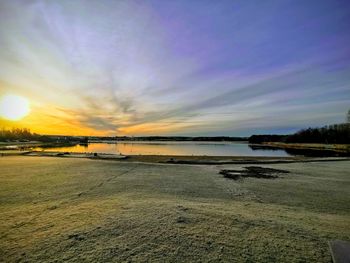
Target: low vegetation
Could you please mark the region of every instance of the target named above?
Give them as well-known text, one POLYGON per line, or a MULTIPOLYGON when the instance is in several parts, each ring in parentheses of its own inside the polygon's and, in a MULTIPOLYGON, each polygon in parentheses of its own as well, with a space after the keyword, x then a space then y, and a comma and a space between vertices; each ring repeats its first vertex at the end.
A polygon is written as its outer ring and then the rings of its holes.
MULTIPOLYGON (((87 143, 87 137, 64 136, 42 135, 35 133, 31 133, 30 129, 24 128, 17 128, 7 129, 3 128, 1 129, 0 130, 0 142, 23 142, 21 143, 37 141, 38 142, 50 143, 67 145, 73 143, 87 143)), ((46 146, 51 146, 51 144, 47 144, 46 146)), ((45 147, 45 145, 42 146, 45 147)))
POLYGON ((2 128, 4 129, 0 129, 0 141, 17 140, 35 140, 40 138, 41 136, 37 134, 31 132, 29 129, 25 128, 20 128, 6 129, 2 128))

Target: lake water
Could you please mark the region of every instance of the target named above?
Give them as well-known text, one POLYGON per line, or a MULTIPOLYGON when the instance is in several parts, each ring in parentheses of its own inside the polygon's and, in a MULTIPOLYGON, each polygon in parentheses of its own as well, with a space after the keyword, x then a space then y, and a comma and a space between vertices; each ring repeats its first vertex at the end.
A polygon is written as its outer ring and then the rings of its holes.
MULTIPOLYGON (((69 152, 86 152, 107 153, 127 155, 195 155, 199 156, 203 155, 212 156, 274 156, 285 157, 290 155, 282 149, 275 150, 267 149, 259 149, 253 150, 247 143, 241 142, 198 142, 188 141, 184 142, 164 141, 122 141, 115 143, 90 143, 87 145, 78 145, 66 147, 45 148, 44 150, 50 151, 69 152)), ((39 148, 35 150, 43 150, 39 148)))

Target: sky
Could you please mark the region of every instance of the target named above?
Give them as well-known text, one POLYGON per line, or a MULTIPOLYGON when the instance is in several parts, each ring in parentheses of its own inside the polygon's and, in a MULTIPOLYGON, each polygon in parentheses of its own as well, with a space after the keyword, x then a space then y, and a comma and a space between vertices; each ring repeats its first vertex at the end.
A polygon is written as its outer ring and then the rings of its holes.
POLYGON ((46 134, 89 135, 133 135, 246 136, 265 133, 290 133, 304 128, 344 122, 350 106, 350 0, 294 0, 238 1, 173 0, 141 1, 123 0, 107 1, 101 0, 67 1, 1 0, 0 5, 0 95, 13 94, 27 98, 31 106, 31 113, 17 123, 0 118, 0 127, 28 127, 34 132, 46 134))

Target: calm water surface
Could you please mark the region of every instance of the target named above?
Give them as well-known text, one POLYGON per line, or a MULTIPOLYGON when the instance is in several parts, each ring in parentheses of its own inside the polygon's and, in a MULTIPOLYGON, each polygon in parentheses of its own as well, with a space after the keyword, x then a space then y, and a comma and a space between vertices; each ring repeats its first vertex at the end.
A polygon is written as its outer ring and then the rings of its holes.
MULTIPOLYGON (((66 147, 44 148, 48 151, 71 152, 85 152, 108 153, 127 155, 184 155, 231 156, 276 156, 285 157, 290 155, 281 149, 277 150, 261 149, 255 150, 251 149, 247 143, 237 142, 184 142, 162 141, 157 142, 155 141, 122 141, 115 143, 90 143, 87 145, 78 145, 66 147)), ((40 148, 36 150, 41 150, 40 148)))

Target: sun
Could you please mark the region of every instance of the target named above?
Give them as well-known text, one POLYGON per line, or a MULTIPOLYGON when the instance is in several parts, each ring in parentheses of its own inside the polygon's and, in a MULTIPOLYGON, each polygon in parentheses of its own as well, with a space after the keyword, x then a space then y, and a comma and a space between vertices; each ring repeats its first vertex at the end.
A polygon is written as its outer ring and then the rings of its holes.
POLYGON ((13 121, 17 121, 28 115, 30 111, 30 107, 28 99, 25 98, 20 96, 14 95, 4 95, 4 96, 0 98, 0 117, 4 118, 5 119, 13 121))

